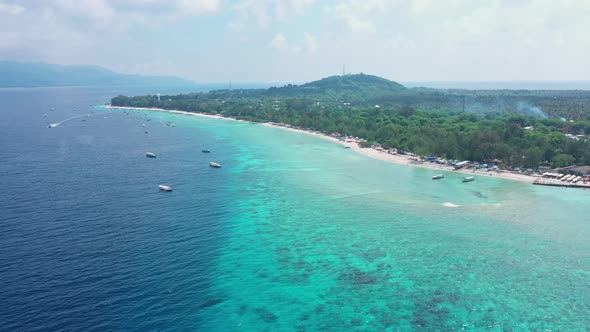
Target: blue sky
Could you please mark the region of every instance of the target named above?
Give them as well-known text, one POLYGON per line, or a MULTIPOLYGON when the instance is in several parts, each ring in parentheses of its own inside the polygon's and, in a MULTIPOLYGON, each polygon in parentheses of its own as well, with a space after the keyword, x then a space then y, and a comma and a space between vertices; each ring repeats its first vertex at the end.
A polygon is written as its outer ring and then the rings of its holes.
POLYGON ((590 76, 590 19, 590 1, 582 0, 306 0, 0 0, 0 59, 68 64, 96 64, 116 71, 130 73, 175 75, 201 82, 303 82, 342 72, 342 65, 346 64, 347 72, 363 72, 401 81, 563 80, 588 80, 590 76))

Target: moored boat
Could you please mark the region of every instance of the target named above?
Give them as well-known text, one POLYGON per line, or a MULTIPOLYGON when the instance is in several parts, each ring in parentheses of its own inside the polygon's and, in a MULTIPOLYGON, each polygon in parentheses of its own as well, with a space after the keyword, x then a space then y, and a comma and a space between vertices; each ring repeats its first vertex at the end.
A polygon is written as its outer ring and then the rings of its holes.
POLYGON ((203 149, 202 152, 203 153, 210 153, 211 151, 207 149, 203 149))
POLYGON ((442 174, 436 174, 438 175, 433 175, 432 178, 432 180, 435 180, 444 178, 444 175, 442 174))
POLYGON ((155 154, 151 152, 146 152, 146 157, 152 158, 156 158, 156 154, 155 154))
POLYGON ((454 170, 462 169, 463 168, 470 164, 470 161, 461 161, 463 162, 459 162, 454 165, 454 170))
POLYGON ((160 185, 158 186, 161 191, 171 192, 172 191, 172 187, 170 186, 164 185, 160 185))
POLYGON ((464 177, 462 181, 463 182, 471 182, 475 180, 475 177, 474 176, 470 176, 468 177, 464 177))
POLYGON ((221 168, 221 164, 214 162, 210 162, 209 165, 211 167, 217 168, 221 168))

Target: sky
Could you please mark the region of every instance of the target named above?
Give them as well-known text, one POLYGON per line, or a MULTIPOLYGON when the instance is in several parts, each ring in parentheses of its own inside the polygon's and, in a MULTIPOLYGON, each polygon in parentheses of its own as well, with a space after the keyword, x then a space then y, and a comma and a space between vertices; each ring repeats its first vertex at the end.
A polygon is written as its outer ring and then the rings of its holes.
POLYGON ((118 72, 140 74, 173 75, 204 83, 227 82, 304 82, 342 73, 344 64, 347 72, 372 74, 398 81, 489 81, 590 80, 590 0, 247 0, 0 0, 0 59, 27 62, 100 65, 118 72))

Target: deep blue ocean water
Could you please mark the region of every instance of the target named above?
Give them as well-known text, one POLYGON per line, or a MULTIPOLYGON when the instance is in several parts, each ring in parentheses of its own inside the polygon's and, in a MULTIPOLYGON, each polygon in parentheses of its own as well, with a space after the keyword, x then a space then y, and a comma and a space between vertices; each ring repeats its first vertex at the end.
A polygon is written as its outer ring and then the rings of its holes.
POLYGON ((590 329, 590 191, 548 188, 484 177, 466 185, 460 182, 461 175, 448 173, 444 181, 430 181, 431 171, 376 161, 318 138, 253 124, 151 112, 98 109, 91 105, 106 103, 113 95, 155 93, 144 89, 74 88, 0 90, 0 277, 0 331, 61 330, 190 330, 218 331, 325 330, 531 330, 581 331, 590 329), (173 193, 158 192, 157 184, 173 185, 173 193), (223 163, 221 170, 208 167, 209 160, 223 163), (158 154, 156 159, 145 158, 146 150, 158 154), (71 118, 53 129, 45 126, 71 118), (211 149, 211 154, 200 153, 203 148, 211 149), (447 208, 449 201, 459 208, 447 208))
POLYGON ((171 137, 168 133, 172 127, 149 125, 150 134, 145 134, 140 120, 119 114, 93 114, 91 104, 107 102, 111 96, 121 93, 145 93, 137 88, 124 91, 82 88, 58 88, 50 89, 0 90, 0 179, 3 190, 0 196, 0 299, 0 320, 3 330, 98 330, 195 329, 198 322, 192 318, 210 281, 209 267, 222 231, 222 219, 231 213, 220 190, 224 179, 212 175, 200 150, 202 145, 221 149, 223 144, 206 135, 193 132, 179 126, 171 137), (156 186, 161 183, 173 184, 183 195, 162 195, 156 186), (92 115, 66 122, 55 128, 47 129, 46 124, 85 114, 92 115), (146 160, 144 152, 155 149, 161 158, 146 160))

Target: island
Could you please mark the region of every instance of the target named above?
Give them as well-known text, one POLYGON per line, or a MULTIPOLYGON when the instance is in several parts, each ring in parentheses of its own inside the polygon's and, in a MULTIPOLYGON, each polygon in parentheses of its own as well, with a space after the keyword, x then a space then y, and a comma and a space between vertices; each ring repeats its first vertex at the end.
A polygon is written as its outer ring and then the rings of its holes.
POLYGON ((0 88, 22 88, 45 87, 82 86, 171 86, 175 87, 179 86, 188 87, 194 86, 194 82, 174 77, 158 76, 136 75, 117 73, 105 68, 99 66, 77 65, 64 65, 41 63, 24 63, 12 61, 0 61, 0 88))
POLYGON ((118 96, 111 99, 111 107, 152 108, 210 115, 253 122, 266 123, 322 134, 343 142, 358 144, 360 148, 369 148, 379 153, 404 156, 417 163, 429 163, 457 168, 457 164, 464 163, 459 167, 488 171, 508 170, 514 173, 544 176, 551 183, 549 174, 556 173, 577 175, 581 184, 587 181, 583 176, 590 174, 590 142, 587 137, 590 133, 590 91, 570 90, 473 90, 408 88, 396 82, 364 73, 329 77, 301 85, 288 85, 266 89, 229 89, 177 95, 118 96))

